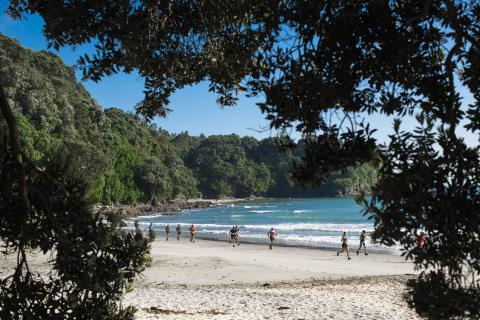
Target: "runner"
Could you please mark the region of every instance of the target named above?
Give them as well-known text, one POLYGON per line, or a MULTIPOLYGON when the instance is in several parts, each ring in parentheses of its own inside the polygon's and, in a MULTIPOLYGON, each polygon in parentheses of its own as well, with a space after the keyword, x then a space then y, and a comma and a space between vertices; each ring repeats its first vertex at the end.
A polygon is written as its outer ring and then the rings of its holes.
POLYGON ((177 241, 181 240, 180 239, 181 232, 181 228, 180 224, 177 224, 176 229, 177 237, 177 241))
POLYGON ((232 227, 229 232, 230 238, 229 245, 230 243, 231 245, 234 240, 235 232, 236 232, 235 227, 232 226, 232 227))
POLYGON ((239 230, 238 226, 234 226, 236 227, 232 227, 229 232, 230 236, 230 242, 228 243, 233 243, 233 247, 235 247, 235 244, 240 245, 239 240, 239 230))
POLYGON ((341 238, 342 245, 342 249, 341 250, 337 252, 337 256, 339 256, 339 254, 345 251, 347 252, 347 254, 348 260, 352 260, 351 259, 349 255, 349 250, 347 242, 348 240, 346 233, 347 232, 343 232, 343 234, 341 238))
POLYGON ((367 231, 363 230, 362 231, 359 238, 360 240, 360 245, 356 252, 357 254, 358 256, 361 249, 363 245, 365 255, 368 255, 367 250, 365 243, 366 237, 366 232, 367 231))
POLYGON ((189 229, 191 237, 190 238, 190 242, 196 243, 195 242, 195 235, 196 229, 194 225, 192 224, 190 228, 189 229))
POLYGON ((277 236, 277 235, 273 227, 272 227, 268 233, 267 234, 268 238, 269 236, 270 242, 270 249, 271 251, 274 244, 275 244, 275 240, 277 236))
POLYGON ((238 225, 236 225, 235 228, 236 231, 235 234, 236 232, 235 236, 235 240, 238 246, 240 245, 239 240, 239 233, 240 231, 238 225))
POLYGON ((417 237, 417 249, 422 250, 424 249, 425 245, 425 236, 426 234, 422 231, 417 237))
POLYGON ((170 227, 168 223, 165 228, 166 236, 166 241, 170 240, 169 239, 169 234, 171 230, 170 231, 170 227))

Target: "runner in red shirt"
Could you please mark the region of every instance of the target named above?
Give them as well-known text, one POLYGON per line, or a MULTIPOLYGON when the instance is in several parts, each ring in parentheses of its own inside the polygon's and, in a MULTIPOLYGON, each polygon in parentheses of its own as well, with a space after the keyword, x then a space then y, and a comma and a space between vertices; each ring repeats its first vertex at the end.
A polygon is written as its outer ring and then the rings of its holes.
POLYGON ((195 242, 195 238, 196 228, 194 225, 191 225, 191 227, 189 229, 191 237, 190 238, 190 242, 194 242, 193 243, 195 242))
POLYGON ((422 231, 417 237, 417 248, 421 250, 424 249, 425 243, 425 233, 422 231))

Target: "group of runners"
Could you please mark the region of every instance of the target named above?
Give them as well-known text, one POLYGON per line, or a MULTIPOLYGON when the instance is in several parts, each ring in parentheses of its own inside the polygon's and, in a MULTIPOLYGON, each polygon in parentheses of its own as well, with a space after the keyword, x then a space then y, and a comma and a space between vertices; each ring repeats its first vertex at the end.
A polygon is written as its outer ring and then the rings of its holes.
MULTIPOLYGON (((193 224, 189 227, 188 231, 190 232, 190 242, 195 242, 195 238, 196 228, 193 224)), ((177 224, 176 228, 177 240, 178 241, 180 240, 182 229, 180 224, 177 224)), ((171 229, 169 224, 168 223, 165 227, 166 239, 167 242, 169 240, 169 236, 171 232, 171 229)))
MULTIPOLYGON (((338 252, 337 250, 337 255, 338 257, 340 253, 346 252, 348 260, 351 260, 348 243, 348 240, 346 232, 343 232, 341 239, 341 248, 338 252)), ((356 254, 359 255, 359 253, 363 246, 365 256, 366 255, 369 255, 368 254, 365 242, 366 242, 366 231, 362 230, 360 234, 359 239, 360 243, 358 249, 356 250, 356 254)))
MULTIPOLYGON (((240 245, 239 238, 240 229, 237 224, 229 230, 230 239, 229 243, 234 245, 233 247, 240 245)), ((350 253, 348 244, 348 240, 346 232, 343 232, 341 239, 341 249, 337 253, 337 257, 341 253, 346 252, 348 260, 351 260, 350 253)), ((358 256, 360 251, 363 247, 364 251, 364 255, 368 255, 366 244, 366 231, 363 229, 359 236, 360 244, 356 252, 358 256)), ((273 227, 267 232, 267 236, 270 241, 269 248, 271 251, 276 242, 277 234, 273 227)), ((195 242, 196 227, 192 224, 188 230, 190 233, 190 242, 195 242)), ((177 224, 176 229, 177 237, 177 241, 180 240, 182 229, 180 224, 177 224)), ((165 227, 166 239, 168 242, 171 229, 168 223, 165 227)))
MULTIPOLYGON (((236 225, 231 228, 229 232, 230 238, 230 239, 229 243, 234 245, 233 246, 234 248, 236 244, 238 246, 240 245, 239 238, 239 234, 240 230, 238 226, 239 225, 236 225)), ((275 243, 275 240, 277 236, 277 234, 274 229, 273 226, 267 233, 267 237, 269 238, 270 242, 270 251, 275 243)))
MULTIPOLYGON (((240 245, 239 238, 239 234, 240 230, 237 224, 229 230, 230 239, 229 243, 234 245, 233 246, 233 247, 238 246, 240 245)), ((275 243, 275 241, 277 234, 273 227, 272 227, 267 234, 267 236, 270 240, 270 251, 275 243)))
MULTIPOLYGON (((239 233, 240 229, 237 225, 233 227, 229 230, 230 239, 229 243, 234 245, 232 246, 235 247, 235 245, 240 245, 239 238, 239 233)), ((270 242, 270 247, 269 245, 270 250, 273 248, 277 235, 273 227, 267 232, 267 237, 269 238, 270 242)))
MULTIPOLYGON (((230 238, 229 244, 233 244, 233 247, 240 245, 239 238, 239 234, 240 230, 238 225, 232 227, 229 232, 230 238)), ((270 240, 270 251, 274 245, 277 234, 272 226, 267 235, 270 240)), ((196 227, 192 224, 188 230, 190 233, 190 242, 195 242, 196 227)), ((177 224, 176 228, 177 240, 179 242, 182 232, 182 228, 180 224, 177 224)), ((169 241, 169 237, 171 232, 171 228, 169 224, 165 225, 166 241, 169 241)))

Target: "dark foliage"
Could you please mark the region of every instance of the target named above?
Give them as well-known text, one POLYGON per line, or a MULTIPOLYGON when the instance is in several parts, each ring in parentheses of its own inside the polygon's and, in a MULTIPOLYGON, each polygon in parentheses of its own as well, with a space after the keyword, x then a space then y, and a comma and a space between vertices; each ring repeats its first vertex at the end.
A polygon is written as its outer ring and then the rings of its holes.
MULTIPOLYGON (((28 148, 35 160, 24 151, 24 145, 30 146, 29 135, 22 141, 19 133, 23 131, 17 120, 16 115, 5 92, 15 85, 14 78, 6 76, 14 65, 4 55, 0 55, 2 61, 0 83, 1 138, 0 143, 0 239, 3 254, 16 257, 16 267, 3 275, 0 281, 0 319, 133 319, 134 307, 122 307, 119 301, 136 276, 149 265, 149 242, 153 240, 153 233, 146 238, 138 228, 132 232, 125 232, 119 228, 119 218, 113 214, 107 218, 92 214, 88 197, 89 181, 83 178, 83 174, 78 174, 74 158, 87 155, 68 143, 50 153, 34 153, 35 149, 45 145, 49 138, 39 134, 33 141, 35 148, 28 148), (31 254, 49 255, 51 270, 47 275, 29 267, 31 254), (72 156, 70 149, 76 149, 72 156)), ((97 154, 90 154, 89 161, 95 162, 97 154)), ((88 170, 100 170, 92 163, 88 170)))
POLYGON ((27 164, 21 167, 16 159, 12 157, 13 152, 2 144, 0 176, 0 235, 5 254, 15 254, 17 258, 17 265, 13 273, 0 281, 0 319, 132 319, 134 308, 122 308, 117 302, 136 276, 149 264, 149 239, 144 237, 141 231, 126 232, 119 229, 119 219, 115 216, 108 217, 108 222, 103 222, 101 217, 92 215, 84 198, 85 190, 82 181, 64 181, 68 170, 67 163, 56 159, 43 169, 27 164), (44 254, 53 253, 51 263, 52 269, 48 276, 38 274, 29 268, 29 255, 31 251, 40 251, 44 254), (18 175, 25 175, 27 191, 25 195, 18 181, 18 175))
POLYGON ((408 291, 406 294, 406 298, 412 308, 415 308, 419 314, 429 319, 444 319, 455 318, 478 319, 478 310, 480 295, 480 290, 476 288, 461 289, 452 287, 446 280, 446 275, 441 273, 433 272, 421 276, 416 280, 410 280, 408 284, 408 291), (435 299, 431 299, 432 295, 435 299))
POLYGON ((400 132, 398 126, 390 144, 382 153, 383 165, 379 173, 380 178, 373 190, 373 195, 370 202, 365 201, 367 212, 374 215, 376 229, 374 235, 383 244, 392 245, 398 242, 402 244, 405 256, 413 260, 420 269, 431 270, 431 274, 422 274, 418 281, 412 285, 410 297, 416 309, 434 319, 445 319, 468 312, 468 317, 476 318, 480 317, 480 300, 471 295, 480 293, 478 280, 480 255, 479 235, 480 231, 480 196, 479 192, 480 178, 480 154, 478 148, 468 148, 462 140, 451 140, 448 132, 442 131, 433 133, 433 122, 423 119, 418 120, 424 125, 411 132, 400 132), (421 232, 426 232, 425 247, 420 250, 417 245, 417 237, 421 232))

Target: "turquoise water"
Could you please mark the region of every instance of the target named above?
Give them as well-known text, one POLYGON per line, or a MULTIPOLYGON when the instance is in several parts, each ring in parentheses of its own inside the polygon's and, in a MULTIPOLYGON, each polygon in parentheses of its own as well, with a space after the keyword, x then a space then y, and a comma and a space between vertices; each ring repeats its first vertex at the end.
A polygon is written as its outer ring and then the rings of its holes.
MULTIPOLYGON (((240 241, 266 243, 268 239, 266 234, 270 227, 274 227, 278 235, 278 244, 312 247, 339 247, 341 232, 346 231, 349 238, 349 243, 352 248, 356 249, 361 230, 366 230, 369 235, 373 230, 373 223, 361 214, 362 209, 351 196, 346 198, 289 199, 274 199, 255 201, 237 202, 226 207, 219 207, 197 210, 187 210, 178 215, 162 215, 142 216, 138 218, 140 225, 146 228, 151 222, 153 227, 158 233, 163 233, 166 224, 170 224, 173 232, 177 224, 181 224, 184 236, 188 233, 188 227, 193 223, 197 228, 199 237, 221 240, 229 240, 228 231, 233 225, 238 225, 240 229, 240 241)), ((378 245, 369 244, 372 249, 380 249, 378 245)))

